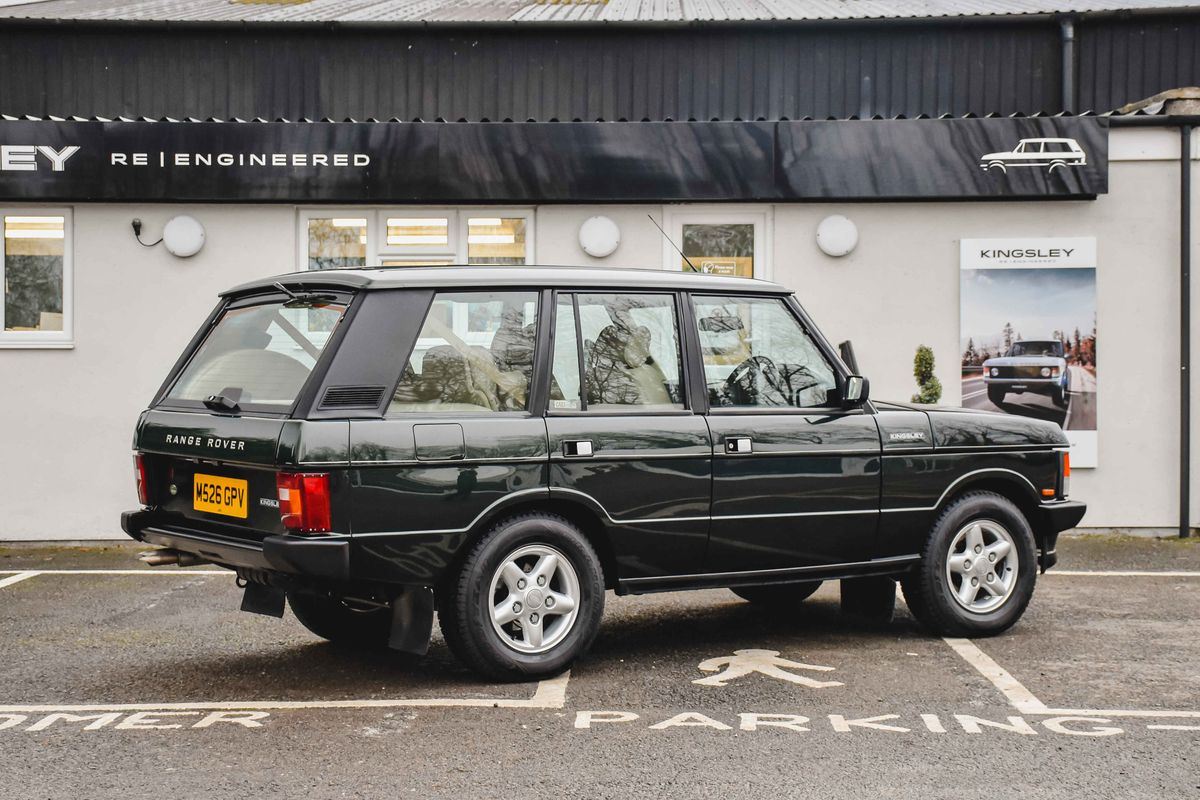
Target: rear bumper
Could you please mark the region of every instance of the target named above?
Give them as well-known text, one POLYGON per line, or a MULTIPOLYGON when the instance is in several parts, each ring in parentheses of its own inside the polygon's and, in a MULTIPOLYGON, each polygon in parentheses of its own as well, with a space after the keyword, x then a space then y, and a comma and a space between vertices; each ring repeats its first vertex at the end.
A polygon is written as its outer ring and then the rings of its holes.
POLYGON ((122 512, 121 521, 123 530, 134 539, 194 554, 208 561, 227 567, 276 572, 329 580, 348 580, 350 576, 350 542, 348 538, 333 537, 313 538, 289 536, 268 536, 263 541, 244 540, 156 523, 153 512, 145 510, 122 512))

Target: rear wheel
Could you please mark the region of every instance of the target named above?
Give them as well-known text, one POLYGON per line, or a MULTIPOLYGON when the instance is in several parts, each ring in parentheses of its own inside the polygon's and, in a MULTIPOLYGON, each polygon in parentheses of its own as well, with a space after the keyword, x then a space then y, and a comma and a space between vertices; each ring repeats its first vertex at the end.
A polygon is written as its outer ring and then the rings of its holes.
POLYGON ((966 494, 953 502, 940 515, 927 541, 918 567, 901 580, 905 599, 915 617, 935 634, 952 636, 983 636, 1001 633, 1016 623, 1031 600, 1036 580, 1036 549, 1032 530, 1021 512, 1009 499, 992 492, 980 491, 966 494))
POLYGON ((822 581, 807 581, 809 582, 763 586, 751 586, 732 588, 731 590, 736 596, 755 604, 784 608, 796 605, 804 601, 817 591, 821 585, 822 581))
POLYGON ((376 649, 386 648, 390 635, 391 609, 356 605, 351 601, 343 601, 326 596, 291 592, 286 596, 294 614, 305 628, 320 637, 340 645, 376 649))
POLYGON ((447 643, 458 658, 477 673, 489 679, 526 680, 559 674, 587 651, 598 632, 604 601, 604 585, 600 561, 584 535, 564 518, 543 512, 516 516, 497 523, 469 552, 455 582, 443 590, 438 600, 439 620, 447 643))

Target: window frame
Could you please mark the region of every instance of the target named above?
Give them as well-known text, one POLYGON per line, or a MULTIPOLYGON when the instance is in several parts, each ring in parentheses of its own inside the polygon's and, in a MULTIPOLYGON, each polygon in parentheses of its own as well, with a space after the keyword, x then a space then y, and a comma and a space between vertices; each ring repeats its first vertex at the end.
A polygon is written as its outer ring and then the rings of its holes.
MULTIPOLYGON (((402 265, 383 266, 383 261, 416 261, 449 260, 453 266, 466 266, 469 259, 469 222, 472 217, 492 217, 522 219, 525 224, 525 266, 536 265, 536 207, 440 206, 428 206, 297 207, 295 264, 297 271, 308 271, 308 225, 310 220, 333 218, 361 218, 366 220, 367 234, 365 268, 404 269, 402 265), (448 218, 449 245, 415 246, 409 250, 386 242, 386 221, 388 217, 419 218, 448 218)), ((494 265, 498 268, 517 265, 494 265)))
POLYGON ((703 356, 698 327, 699 317, 695 302, 696 298, 749 298, 771 300, 779 302, 810 339, 832 368, 836 383, 835 388, 839 396, 844 389, 847 376, 851 373, 832 346, 815 326, 793 295, 785 295, 762 293, 721 293, 717 291, 693 291, 688 293, 691 323, 691 331, 695 337, 695 350, 696 368, 700 371, 699 383, 704 386, 705 413, 720 415, 751 415, 776 414, 829 416, 842 414, 875 413, 869 401, 860 406, 848 408, 840 403, 832 405, 802 407, 784 406, 714 406, 708 402, 707 383, 703 376, 703 356))
MULTIPOLYGON (((420 207, 420 208, 387 207, 374 210, 375 224, 378 231, 375 248, 368 252, 368 266, 380 266, 383 260, 406 261, 440 260, 442 258, 456 259, 459 248, 459 210, 453 207, 447 208, 420 207), (414 219, 447 219, 447 243, 442 245, 407 246, 391 245, 387 242, 387 221, 388 217, 414 219)), ((371 242, 370 231, 368 231, 368 241, 371 242)))
MULTIPOLYGON (((469 265, 469 223, 471 218, 490 217, 523 219, 525 223, 525 265, 491 265, 497 268, 516 266, 526 267, 537 264, 535 249, 535 209, 475 207, 457 207, 460 218, 460 265, 469 265)), ((488 267, 486 263, 471 266, 488 267)))
POLYGON ((371 267, 377 251, 376 242, 378 225, 373 223, 373 214, 371 209, 348 207, 326 207, 322 208, 297 208, 297 218, 296 271, 305 272, 319 272, 323 270, 308 270, 308 234, 309 222, 314 219, 345 218, 365 219, 367 240, 365 247, 365 260, 364 267, 371 267))
POLYGON ((685 293, 668 289, 623 292, 611 287, 555 289, 548 300, 548 307, 551 317, 548 321, 549 335, 544 358, 547 391, 542 409, 546 417, 617 417, 642 416, 680 416, 696 414, 693 383, 692 346, 687 337, 688 325, 692 315, 686 311, 690 303, 685 303, 685 293), (578 298, 580 294, 625 294, 633 296, 670 296, 672 300, 675 316, 680 371, 679 384, 682 395, 682 408, 667 410, 646 410, 640 406, 631 406, 629 411, 588 409, 587 396, 586 357, 584 353, 578 298), (557 314, 560 298, 569 296, 574 314, 576 338, 576 361, 579 372, 581 409, 552 409, 549 404, 549 386, 552 379, 556 350, 557 314))
POLYGON ((63 327, 62 331, 4 331, 5 277, 4 253, 0 253, 0 349, 71 349, 75 347, 73 320, 74 304, 74 258, 73 207, 16 206, 12 207, 0 207, 0 239, 3 238, 3 218, 7 216, 63 216, 63 257, 62 302, 63 327))
POLYGON ((664 206, 664 228, 668 234, 662 244, 663 269, 677 272, 684 271, 683 260, 675 246, 683 247, 682 231, 684 224, 755 224, 753 279, 771 280, 773 275, 772 259, 774 210, 772 206, 761 205, 713 206, 664 206))

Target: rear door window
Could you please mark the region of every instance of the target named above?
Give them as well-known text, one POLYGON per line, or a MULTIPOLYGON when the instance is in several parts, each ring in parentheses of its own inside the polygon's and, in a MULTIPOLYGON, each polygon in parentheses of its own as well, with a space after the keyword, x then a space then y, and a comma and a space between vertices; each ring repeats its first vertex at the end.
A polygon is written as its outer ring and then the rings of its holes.
POLYGON ((408 358, 389 409, 390 413, 441 412, 499 412, 527 410, 533 368, 537 318, 538 293, 529 291, 504 292, 441 292, 435 295, 413 349, 408 358))
POLYGON ((278 300, 228 309, 223 313, 178 377, 165 398, 167 404, 202 407, 206 399, 213 397, 223 398, 236 409, 284 413, 290 410, 346 309, 346 303, 319 301, 289 302, 278 300))
POLYGON ((675 299, 673 295, 598 294, 583 293, 559 298, 550 402, 550 411, 643 412, 677 411, 685 408, 682 381, 679 330, 675 299))

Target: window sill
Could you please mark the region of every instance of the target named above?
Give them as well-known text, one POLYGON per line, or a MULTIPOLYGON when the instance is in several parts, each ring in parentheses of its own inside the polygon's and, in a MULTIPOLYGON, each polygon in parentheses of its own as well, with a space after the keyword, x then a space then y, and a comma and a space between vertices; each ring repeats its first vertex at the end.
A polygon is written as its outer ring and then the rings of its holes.
POLYGON ((0 337, 0 349, 44 349, 65 350, 74 349, 75 345, 75 341, 57 341, 49 340, 45 341, 27 340, 7 340, 0 337))

